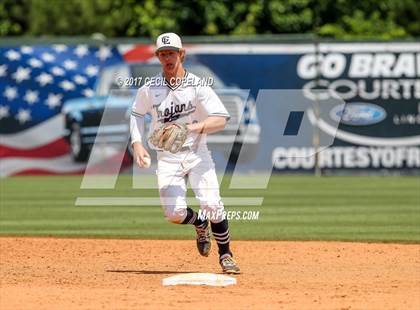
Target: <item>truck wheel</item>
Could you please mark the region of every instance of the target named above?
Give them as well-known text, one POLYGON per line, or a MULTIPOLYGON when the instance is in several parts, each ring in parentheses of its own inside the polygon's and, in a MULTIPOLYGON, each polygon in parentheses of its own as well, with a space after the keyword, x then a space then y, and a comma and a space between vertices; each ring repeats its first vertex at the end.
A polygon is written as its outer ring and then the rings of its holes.
POLYGON ((73 123, 71 128, 70 139, 70 148, 73 160, 76 162, 83 162, 87 161, 88 157, 89 157, 90 149, 87 145, 82 143, 82 138, 80 130, 80 126, 76 123, 73 123))

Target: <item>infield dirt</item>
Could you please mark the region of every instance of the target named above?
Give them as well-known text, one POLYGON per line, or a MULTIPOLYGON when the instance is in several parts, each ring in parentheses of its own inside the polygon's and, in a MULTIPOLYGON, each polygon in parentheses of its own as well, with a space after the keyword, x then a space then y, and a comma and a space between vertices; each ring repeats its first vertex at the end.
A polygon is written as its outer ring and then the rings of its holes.
POLYGON ((234 252, 243 274, 236 276, 238 285, 224 287, 186 286, 162 287, 162 279, 178 273, 199 272, 220 273, 214 242, 212 254, 206 259, 197 254, 194 240, 120 240, 88 239, 26 238, 2 237, 0 241, 0 309, 203 309, 404 309, 420 309, 420 244, 387 244, 327 242, 236 241, 232 242, 234 252))

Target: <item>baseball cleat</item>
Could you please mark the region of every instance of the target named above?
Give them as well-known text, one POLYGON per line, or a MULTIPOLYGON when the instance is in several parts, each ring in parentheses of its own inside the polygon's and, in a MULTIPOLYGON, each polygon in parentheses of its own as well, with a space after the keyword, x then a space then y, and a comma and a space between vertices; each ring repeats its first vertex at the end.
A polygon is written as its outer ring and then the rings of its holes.
POLYGON ((224 273, 231 274, 240 274, 240 269, 237 265, 236 261, 228 254, 227 255, 223 255, 220 259, 220 264, 224 273))
POLYGON ((201 255, 206 257, 209 255, 211 248, 210 227, 208 220, 206 224, 205 228, 195 227, 197 235, 196 244, 197 244, 197 248, 200 254, 201 255))

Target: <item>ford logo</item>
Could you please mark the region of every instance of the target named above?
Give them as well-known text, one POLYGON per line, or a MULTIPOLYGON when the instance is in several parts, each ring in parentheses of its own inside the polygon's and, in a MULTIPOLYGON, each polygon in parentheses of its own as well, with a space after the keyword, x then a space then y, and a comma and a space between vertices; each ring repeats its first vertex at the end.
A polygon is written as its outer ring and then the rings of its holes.
POLYGON ((330 117, 335 121, 347 125, 359 126, 363 126, 375 124, 380 122, 385 119, 386 115, 386 111, 381 107, 375 104, 359 102, 343 104, 333 108, 330 112, 330 117))

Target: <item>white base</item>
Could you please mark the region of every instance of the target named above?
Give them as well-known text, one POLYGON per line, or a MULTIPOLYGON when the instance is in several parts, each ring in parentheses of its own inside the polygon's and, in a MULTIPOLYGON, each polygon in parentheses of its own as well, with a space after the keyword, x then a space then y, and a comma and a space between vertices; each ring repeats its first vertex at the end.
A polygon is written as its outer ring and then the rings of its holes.
POLYGON ((187 273, 164 278, 162 281, 163 286, 178 285, 199 285, 220 286, 224 286, 237 284, 237 280, 235 278, 223 275, 218 274, 206 273, 187 273))

